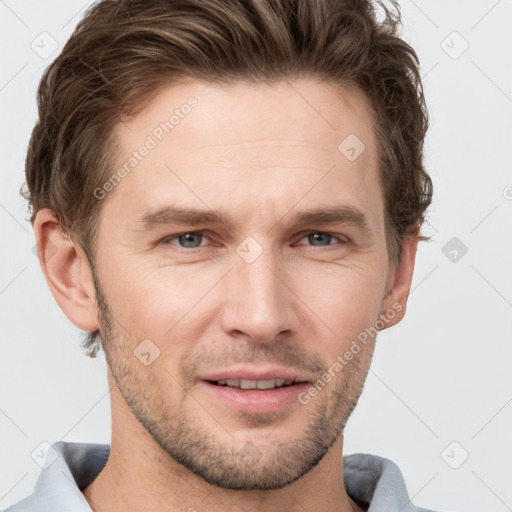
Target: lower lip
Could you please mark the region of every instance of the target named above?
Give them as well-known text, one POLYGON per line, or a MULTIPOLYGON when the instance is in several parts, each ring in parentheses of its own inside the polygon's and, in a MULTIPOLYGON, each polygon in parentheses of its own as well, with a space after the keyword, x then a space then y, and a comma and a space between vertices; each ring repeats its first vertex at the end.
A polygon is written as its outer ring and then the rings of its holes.
POLYGON ((207 381, 200 381, 200 385, 216 399, 221 401, 231 407, 243 412, 252 413, 268 413, 280 411, 287 406, 293 403, 298 403, 298 395, 310 385, 304 382, 267 390, 261 390, 255 389, 247 390, 226 386, 217 385, 207 381))

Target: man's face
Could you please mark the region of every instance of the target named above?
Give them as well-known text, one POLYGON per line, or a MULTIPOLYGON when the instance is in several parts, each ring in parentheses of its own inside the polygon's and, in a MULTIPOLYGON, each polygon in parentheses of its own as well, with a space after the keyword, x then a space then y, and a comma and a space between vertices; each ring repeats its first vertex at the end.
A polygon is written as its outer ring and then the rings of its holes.
POLYGON ((234 489, 277 489, 301 477, 318 463, 341 434, 363 388, 373 349, 373 338, 340 369, 335 364, 364 330, 374 324, 381 314, 389 270, 384 228, 384 200, 377 172, 378 157, 367 104, 361 95, 309 79, 269 86, 241 84, 231 87, 193 83, 170 87, 160 92, 150 106, 129 123, 118 127, 120 167, 143 145, 151 147, 136 165, 104 199, 98 227, 97 270, 100 286, 95 292, 106 302, 100 313, 100 331, 108 363, 133 423, 136 418, 169 456, 214 485, 234 489), (339 210, 345 208, 363 215, 364 226, 354 216, 329 222, 321 216, 298 223, 300 215, 315 210, 339 210), (174 208, 221 214, 223 222, 196 221, 171 215, 174 208), (191 97, 195 97, 194 107, 181 109, 171 132, 156 129, 191 97), (236 386, 274 387, 273 378, 296 382, 277 389, 242 389, 236 386), (330 368, 332 379, 313 394, 307 392, 330 368))

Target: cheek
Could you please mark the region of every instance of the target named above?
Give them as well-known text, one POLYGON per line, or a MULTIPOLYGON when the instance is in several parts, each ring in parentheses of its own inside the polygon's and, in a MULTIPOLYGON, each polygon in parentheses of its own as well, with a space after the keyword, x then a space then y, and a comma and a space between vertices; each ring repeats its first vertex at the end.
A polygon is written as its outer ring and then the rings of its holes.
POLYGON ((333 346, 338 347, 349 342, 367 327, 374 324, 380 312, 381 296, 385 281, 383 272, 378 265, 369 263, 357 266, 353 265, 347 267, 339 265, 321 268, 314 272, 300 274, 295 282, 296 286, 294 290, 308 309, 307 316, 313 319, 312 312, 316 315, 317 322, 325 331, 333 346))
POLYGON ((158 340, 172 335, 179 330, 179 324, 190 315, 194 315, 194 309, 201 310, 200 304, 208 292, 225 272, 215 265, 178 265, 170 266, 138 264, 113 269, 103 285, 114 314, 119 321, 133 336, 158 340))

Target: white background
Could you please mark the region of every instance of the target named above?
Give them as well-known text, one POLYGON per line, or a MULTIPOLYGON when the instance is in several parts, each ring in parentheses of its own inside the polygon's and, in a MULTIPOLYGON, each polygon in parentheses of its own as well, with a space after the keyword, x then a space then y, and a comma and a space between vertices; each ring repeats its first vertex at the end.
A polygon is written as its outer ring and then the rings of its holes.
MULTIPOLYGON (((512 1, 485 0, 464 2, 433 0, 402 0, 404 37, 419 53, 432 125, 426 143, 427 168, 434 182, 434 199, 425 233, 433 235, 433 242, 420 244, 406 318, 398 325, 381 333, 365 389, 345 432, 345 453, 366 452, 390 458, 400 466, 414 504, 439 511, 499 512, 511 509, 512 403, 512 265, 512 176, 508 152, 512 144, 512 1), (454 263, 441 250, 452 237, 457 237, 469 250, 454 263), (460 462, 466 451, 470 456, 457 470, 449 467, 460 462), (457 58, 453 58, 463 47, 463 37, 470 46, 457 58)), ((0 1, 1 68, 0 78, 1 131, 0 216, 1 255, 0 276, 0 508, 4 509, 31 493, 40 469, 29 455, 43 441, 110 442, 110 407, 103 352, 95 359, 86 358, 79 346, 79 330, 70 323, 54 301, 32 250, 35 242, 25 203, 17 192, 24 180, 24 159, 29 137, 36 119, 36 87, 44 69, 59 52, 87 6, 78 0, 34 2, 0 1), (45 60, 31 48, 31 43, 44 30, 59 42, 59 49, 45 60)))

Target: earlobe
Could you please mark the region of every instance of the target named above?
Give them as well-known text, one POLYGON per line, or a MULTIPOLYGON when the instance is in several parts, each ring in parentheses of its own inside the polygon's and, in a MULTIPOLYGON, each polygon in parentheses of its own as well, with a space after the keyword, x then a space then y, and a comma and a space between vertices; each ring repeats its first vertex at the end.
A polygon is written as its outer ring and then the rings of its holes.
POLYGON ((402 256, 400 263, 391 271, 391 275, 387 284, 387 293, 382 302, 381 320, 384 325, 383 329, 390 327, 401 321, 404 316, 406 311, 407 301, 410 290, 413 274, 418 241, 419 239, 419 228, 403 241, 401 254, 402 256))
POLYGON ((36 239, 39 261, 47 282, 56 301, 71 322, 84 331, 96 331, 99 327, 97 316, 93 280, 89 263, 83 251, 67 234, 63 232, 59 223, 51 210, 46 208, 38 211, 34 224, 34 230, 36 239))

